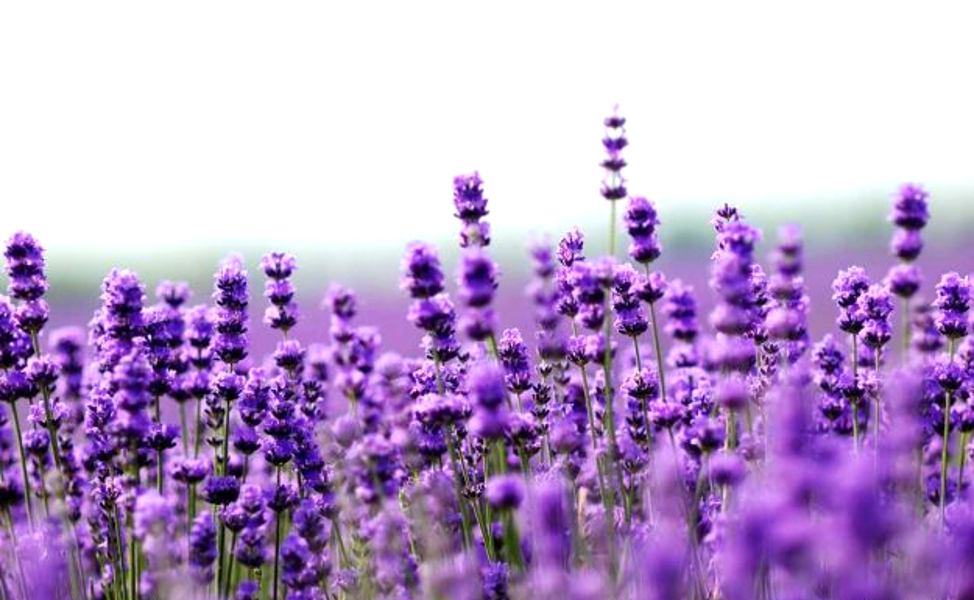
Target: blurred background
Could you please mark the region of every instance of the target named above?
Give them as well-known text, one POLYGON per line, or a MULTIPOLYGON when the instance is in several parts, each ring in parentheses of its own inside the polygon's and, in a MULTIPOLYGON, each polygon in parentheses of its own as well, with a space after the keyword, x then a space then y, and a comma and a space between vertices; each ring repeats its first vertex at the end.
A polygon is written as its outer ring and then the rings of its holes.
POLYGON ((47 247, 56 323, 85 323, 98 302, 99 282, 112 266, 135 269, 152 292, 159 279, 188 279, 198 301, 207 301, 218 260, 230 252, 243 253, 254 277, 255 305, 262 282, 255 265, 267 250, 288 250, 298 255, 304 321, 298 334, 309 341, 325 336, 319 302, 330 281, 340 281, 363 294, 362 322, 382 323, 389 347, 412 351, 419 338, 402 319, 407 303, 398 290, 399 257, 409 239, 436 242, 451 273, 456 262, 457 221, 452 217, 452 176, 479 169, 490 204, 494 254, 502 270, 503 324, 527 325, 531 318, 522 292, 529 268, 524 248, 531 235, 556 239, 573 224, 583 228, 594 252, 604 250, 609 206, 599 197, 602 121, 616 103, 627 120, 629 189, 656 201, 663 220, 661 269, 706 289, 706 261, 712 248, 711 210, 724 202, 734 203, 765 232, 764 256, 781 222, 801 223, 806 232, 813 311, 831 321, 828 285, 838 268, 860 262, 878 279, 889 265, 889 196, 902 181, 921 181, 931 193, 932 220, 922 261, 930 287, 942 268, 974 269, 974 152, 973 8, 965 2, 602 2, 576 6, 557 2, 423 2, 169 2, 4 3, 0 8, 0 235, 26 228, 47 247))

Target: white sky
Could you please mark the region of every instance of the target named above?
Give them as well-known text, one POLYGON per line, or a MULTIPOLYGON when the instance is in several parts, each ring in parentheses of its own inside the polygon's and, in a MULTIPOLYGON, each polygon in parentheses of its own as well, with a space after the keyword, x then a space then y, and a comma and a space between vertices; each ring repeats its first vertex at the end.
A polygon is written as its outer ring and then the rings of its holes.
POLYGON ((974 11, 961 2, 691 2, 589 3, 586 9, 563 2, 133 2, 5 2, 0 11, 0 236, 18 227, 33 230, 48 246, 117 249, 247 240, 300 244, 395 243, 454 232, 449 190, 453 174, 479 169, 485 180, 495 229, 536 229, 592 218, 606 209, 598 195, 601 119, 617 101, 630 121, 630 189, 658 199, 665 213, 690 203, 743 199, 787 205, 790 199, 892 188, 901 180, 921 179, 933 190, 974 186, 974 34, 974 11))

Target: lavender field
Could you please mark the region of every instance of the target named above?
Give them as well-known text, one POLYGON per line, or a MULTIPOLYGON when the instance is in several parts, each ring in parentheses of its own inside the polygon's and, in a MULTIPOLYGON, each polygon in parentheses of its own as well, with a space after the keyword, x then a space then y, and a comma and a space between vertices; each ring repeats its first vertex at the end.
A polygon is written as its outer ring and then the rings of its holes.
POLYGON ((454 177, 452 211, 459 233, 456 272, 447 271, 436 246, 417 240, 402 250, 397 297, 373 296, 363 311, 356 292, 336 282, 318 292, 325 300, 299 303, 294 279, 300 259, 286 251, 267 253, 257 263, 233 254, 216 267, 211 293, 178 281, 146 281, 121 265, 103 277, 99 305, 90 316, 60 300, 52 313, 44 241, 18 230, 5 243, 6 294, 0 304, 0 600, 328 599, 598 599, 669 600, 974 598, 974 500, 970 490, 974 397, 973 292, 966 255, 941 246, 921 273, 925 229, 938 204, 919 184, 907 183, 892 192, 885 218, 891 239, 873 239, 868 269, 854 263, 808 273, 802 229, 795 224, 764 232, 749 222, 747 206, 718 205, 709 224, 713 249, 698 262, 666 261, 660 234, 667 220, 654 202, 627 188, 626 119, 615 111, 604 120, 602 195, 608 231, 568 230, 552 240, 535 235, 524 260, 529 281, 501 288, 485 181, 475 172, 454 177))

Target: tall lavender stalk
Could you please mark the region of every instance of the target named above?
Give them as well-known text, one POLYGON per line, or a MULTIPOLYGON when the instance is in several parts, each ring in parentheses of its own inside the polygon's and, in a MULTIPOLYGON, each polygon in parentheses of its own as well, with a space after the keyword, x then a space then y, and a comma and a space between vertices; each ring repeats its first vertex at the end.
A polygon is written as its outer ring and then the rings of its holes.
POLYGON ((890 219, 897 228, 891 243, 891 249, 901 263, 892 267, 887 276, 887 282, 892 292, 901 299, 902 321, 902 349, 905 361, 910 347, 910 300, 918 291, 922 281, 920 268, 914 263, 922 249, 921 232, 929 220, 928 200, 929 194, 919 185, 907 183, 901 186, 893 196, 893 203, 890 219))

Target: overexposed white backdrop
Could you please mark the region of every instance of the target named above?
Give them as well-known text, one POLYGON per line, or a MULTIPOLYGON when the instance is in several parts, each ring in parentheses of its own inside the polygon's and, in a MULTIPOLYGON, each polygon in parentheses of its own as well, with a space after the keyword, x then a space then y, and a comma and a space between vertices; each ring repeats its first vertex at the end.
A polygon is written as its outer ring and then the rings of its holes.
POLYGON ((606 209, 598 196, 601 120, 617 101, 629 122, 630 189, 656 198, 667 212, 725 200, 742 200, 784 210, 812 197, 825 215, 842 208, 843 199, 862 190, 892 190, 900 180, 923 180, 933 191, 974 189, 974 36, 969 34, 974 10, 963 2, 489 2, 8 2, 0 5, 0 195, 4 231, 27 227, 52 246, 115 251, 256 240, 274 244, 361 248, 453 233, 450 200, 451 175, 479 168, 485 180, 495 230, 519 232, 599 219, 606 209))

